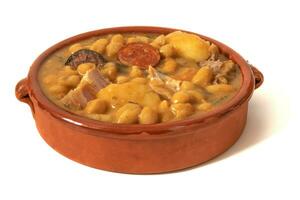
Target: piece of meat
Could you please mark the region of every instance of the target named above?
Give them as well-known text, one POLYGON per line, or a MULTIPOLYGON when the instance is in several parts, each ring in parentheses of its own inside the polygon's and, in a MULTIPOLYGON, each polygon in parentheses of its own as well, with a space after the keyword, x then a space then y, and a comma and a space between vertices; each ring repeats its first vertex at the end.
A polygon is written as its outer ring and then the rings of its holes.
POLYGON ((99 73, 97 69, 91 69, 83 76, 80 82, 76 88, 68 92, 61 100, 64 106, 65 106, 71 109, 81 109, 85 107, 88 101, 89 101, 95 98, 99 90, 107 86, 110 82, 103 76, 99 73))
POLYGON ((223 66, 223 62, 219 60, 206 60, 208 61, 204 61, 199 63, 201 67, 204 66, 210 66, 208 67, 212 68, 214 74, 220 73, 218 72, 220 71, 222 64, 223 66))
POLYGON ((150 45, 146 43, 138 42, 134 42, 136 43, 131 43, 125 46, 119 50, 118 55, 118 59, 119 59, 121 63, 126 65, 131 66, 135 65, 146 69, 150 66, 154 66, 158 64, 160 57, 159 51, 150 45))
POLYGON ((65 65, 67 65, 72 67, 76 70, 77 66, 83 63, 93 63, 98 67, 104 66, 105 60, 102 55, 95 51, 87 49, 82 49, 75 52, 69 57, 65 63, 65 65))
POLYGON ((159 72, 155 69, 149 65, 148 72, 150 80, 149 85, 153 91, 154 91, 159 94, 168 99, 171 99, 173 93, 179 91, 182 81, 177 80, 170 77, 159 72))

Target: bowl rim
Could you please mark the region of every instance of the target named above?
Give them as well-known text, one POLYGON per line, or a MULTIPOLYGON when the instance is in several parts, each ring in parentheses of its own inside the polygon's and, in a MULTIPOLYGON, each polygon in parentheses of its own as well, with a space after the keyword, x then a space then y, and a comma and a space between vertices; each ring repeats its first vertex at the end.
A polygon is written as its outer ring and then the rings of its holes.
POLYGON ((38 102, 39 106, 45 109, 55 117, 65 121, 74 125, 102 131, 114 134, 127 135, 131 135, 142 134, 146 135, 165 134, 184 127, 195 124, 204 126, 206 124, 216 120, 228 113, 236 109, 251 97, 254 90, 254 78, 249 65, 245 59, 235 51, 226 45, 218 41, 203 35, 184 30, 172 28, 149 26, 121 26, 123 27, 104 28, 83 33, 70 37, 55 44, 46 50, 40 55, 36 59, 31 66, 28 75, 27 82, 28 92, 31 99, 33 98, 38 102), (39 69, 48 56, 49 56, 56 51, 66 46, 91 37, 117 33, 148 33, 167 34, 174 31, 182 31, 195 34, 206 40, 211 42, 218 46, 220 50, 224 53, 231 59, 239 65, 242 76, 242 84, 238 92, 228 101, 207 112, 184 119, 168 122, 144 125, 142 124, 120 124, 97 121, 89 118, 77 115, 61 108, 46 97, 39 85, 38 76, 39 69))

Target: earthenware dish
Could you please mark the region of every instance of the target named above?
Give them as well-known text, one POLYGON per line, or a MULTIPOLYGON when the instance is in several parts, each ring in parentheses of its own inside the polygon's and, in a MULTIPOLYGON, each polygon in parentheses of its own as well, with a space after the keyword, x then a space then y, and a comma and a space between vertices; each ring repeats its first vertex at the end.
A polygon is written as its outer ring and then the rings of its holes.
POLYGON ((202 38, 215 44, 231 59, 239 65, 243 78, 242 87, 232 99, 209 112, 179 121, 147 125, 132 125, 107 123, 93 120, 73 114, 60 108, 50 101, 43 93, 38 82, 38 72, 44 60, 58 49, 87 38, 113 33, 120 33, 137 32, 167 34, 176 30, 169 28, 137 26, 133 27, 121 27, 102 29, 81 34, 67 39, 54 45, 41 54, 33 63, 27 77, 19 82, 16 86, 16 97, 21 101, 27 103, 30 107, 38 129, 44 140, 56 151, 73 160, 91 167, 115 172, 145 174, 166 172, 178 170, 194 166, 209 160, 224 152, 235 143, 242 133, 246 123, 247 117, 248 103, 255 88, 259 87, 263 81, 263 75, 255 67, 251 66, 236 52, 227 46, 211 38, 197 34, 202 38))

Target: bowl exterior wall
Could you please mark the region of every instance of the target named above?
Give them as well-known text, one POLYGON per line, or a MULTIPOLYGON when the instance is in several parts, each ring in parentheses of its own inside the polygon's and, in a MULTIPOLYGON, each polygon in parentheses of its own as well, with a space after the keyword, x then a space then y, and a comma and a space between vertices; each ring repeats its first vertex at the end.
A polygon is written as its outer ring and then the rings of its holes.
POLYGON ((64 46, 92 36, 121 32, 149 32, 166 34, 176 30, 162 27, 117 27, 115 28, 103 29, 81 34, 65 40, 51 47, 39 56, 31 67, 27 78, 20 81, 16 87, 16 97, 30 106, 38 129, 41 135, 48 144, 58 152, 71 159, 88 166, 100 169, 117 172, 143 174, 160 173, 178 170, 194 166, 207 161, 222 153, 235 143, 242 133, 246 123, 247 117, 248 102, 253 92, 254 88, 258 88, 263 83, 263 75, 256 68, 252 67, 235 51, 221 43, 205 36, 198 35, 214 43, 233 60, 240 65, 243 76, 243 84, 238 95, 229 102, 227 107, 221 106, 194 120, 190 120, 174 122, 175 125, 154 124, 151 129, 146 126, 141 128, 125 126, 127 128, 121 128, 117 124, 103 125, 96 121, 82 118, 61 109, 49 101, 38 86, 37 75, 42 62, 52 53, 64 46))
POLYGON ((194 124, 183 128, 177 131, 184 131, 186 134, 174 134, 174 136, 150 139, 152 138, 141 133, 141 139, 127 137, 121 138, 113 138, 98 135, 101 131, 87 128, 73 124, 55 117, 48 111, 40 107, 35 99, 32 98, 34 104, 36 125, 42 137, 56 151, 73 160, 88 166, 96 168, 115 172, 144 174, 153 173, 159 173, 173 171, 195 166, 211 159, 225 151, 237 141, 243 130, 246 122, 247 114, 248 102, 246 102, 234 110, 204 126, 200 124, 194 124))

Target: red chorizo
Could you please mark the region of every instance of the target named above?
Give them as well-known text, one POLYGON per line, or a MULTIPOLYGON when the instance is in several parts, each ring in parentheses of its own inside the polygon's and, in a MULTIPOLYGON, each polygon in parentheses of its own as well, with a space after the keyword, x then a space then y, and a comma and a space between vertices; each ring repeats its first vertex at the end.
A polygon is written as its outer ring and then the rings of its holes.
POLYGON ((144 68, 148 68, 150 64, 152 66, 153 66, 157 65, 160 59, 160 56, 159 51, 150 45, 145 43, 139 42, 135 42, 137 43, 131 43, 125 46, 119 50, 118 54, 118 58, 121 63, 130 66, 135 65, 144 68))

